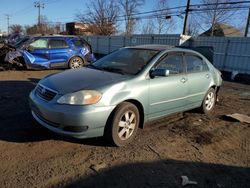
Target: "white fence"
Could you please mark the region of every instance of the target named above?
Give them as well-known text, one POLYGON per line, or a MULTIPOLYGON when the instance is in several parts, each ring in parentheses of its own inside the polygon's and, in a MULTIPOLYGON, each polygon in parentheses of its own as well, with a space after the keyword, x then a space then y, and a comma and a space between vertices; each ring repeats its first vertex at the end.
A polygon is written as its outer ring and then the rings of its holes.
MULTIPOLYGON (((250 37, 199 37, 195 38, 191 38, 182 45, 189 46, 213 46, 214 50, 214 65, 219 69, 225 71, 237 71, 240 73, 245 73, 250 74, 250 37)), ((178 46, 180 42, 180 35, 134 35, 130 37, 120 36, 85 36, 84 38, 89 41, 92 46, 94 53, 103 54, 107 54, 119 48, 126 46, 131 46, 145 44, 160 44, 173 45, 178 46)))

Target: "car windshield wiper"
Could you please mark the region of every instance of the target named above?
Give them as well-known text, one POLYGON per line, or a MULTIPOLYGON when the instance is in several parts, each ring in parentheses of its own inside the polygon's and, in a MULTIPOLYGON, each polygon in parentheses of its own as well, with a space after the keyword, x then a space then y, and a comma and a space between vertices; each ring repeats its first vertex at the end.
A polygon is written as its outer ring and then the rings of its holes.
POLYGON ((122 69, 110 67, 101 67, 101 70, 106 70, 104 71, 112 72, 124 75, 125 74, 122 69))

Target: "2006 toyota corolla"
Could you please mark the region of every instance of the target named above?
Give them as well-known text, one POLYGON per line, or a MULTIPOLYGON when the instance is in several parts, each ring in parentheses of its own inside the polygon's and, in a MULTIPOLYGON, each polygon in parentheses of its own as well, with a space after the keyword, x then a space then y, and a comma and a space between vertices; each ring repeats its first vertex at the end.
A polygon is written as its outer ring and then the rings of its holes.
POLYGON ((125 145, 135 137, 138 127, 143 127, 144 123, 167 115, 200 107, 206 114, 213 110, 216 100, 217 93, 222 82, 221 75, 219 71, 201 54, 195 51, 176 47, 172 47, 160 45, 145 45, 132 47, 122 48, 106 56, 85 68, 74 70, 69 70, 46 77, 39 82, 36 87, 30 94, 30 104, 33 117, 41 124, 50 130, 62 135, 78 138, 84 138, 104 136, 118 146, 125 145))

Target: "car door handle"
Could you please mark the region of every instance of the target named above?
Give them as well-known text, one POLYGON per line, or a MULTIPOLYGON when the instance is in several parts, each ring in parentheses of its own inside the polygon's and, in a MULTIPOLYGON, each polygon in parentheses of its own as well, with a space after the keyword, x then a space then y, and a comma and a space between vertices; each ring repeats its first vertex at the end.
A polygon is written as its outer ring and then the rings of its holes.
POLYGON ((186 78, 182 78, 180 81, 183 83, 184 83, 188 80, 186 78))
POLYGON ((210 78, 210 75, 208 74, 206 74, 206 78, 210 78))

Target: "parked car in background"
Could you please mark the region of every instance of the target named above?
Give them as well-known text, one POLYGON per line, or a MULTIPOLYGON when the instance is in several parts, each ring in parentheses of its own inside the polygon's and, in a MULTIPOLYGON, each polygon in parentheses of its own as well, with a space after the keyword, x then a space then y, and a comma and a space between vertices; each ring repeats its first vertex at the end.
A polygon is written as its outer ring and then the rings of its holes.
POLYGON ((23 66, 29 69, 40 69, 63 68, 78 68, 82 67, 88 63, 96 60, 92 52, 91 45, 83 39, 75 36, 51 36, 34 36, 30 38, 23 38, 23 40, 16 44, 16 50, 8 53, 5 58, 5 61, 19 66, 23 66))
POLYGON ((211 64, 206 57, 196 51, 187 49, 162 45, 146 45, 140 46, 122 48, 98 60, 85 68, 74 70, 69 70, 49 76, 41 80, 30 94, 30 106, 33 117, 42 125, 50 130, 59 134, 76 138, 86 138, 104 136, 117 146, 122 146, 127 144, 133 140, 139 127, 143 127, 144 123, 175 113, 185 111, 196 108, 200 108, 205 113, 210 113, 214 108, 217 98, 217 94, 222 83, 221 73, 211 64))

